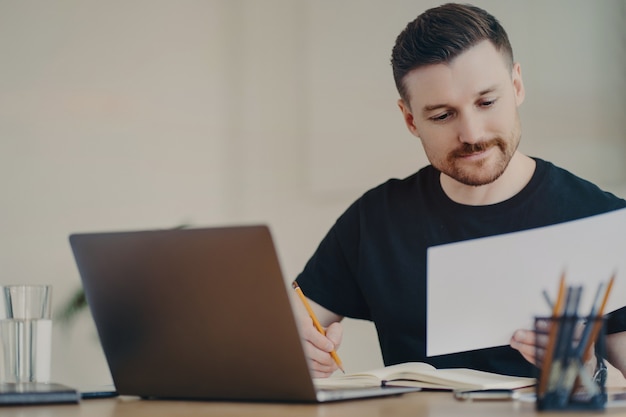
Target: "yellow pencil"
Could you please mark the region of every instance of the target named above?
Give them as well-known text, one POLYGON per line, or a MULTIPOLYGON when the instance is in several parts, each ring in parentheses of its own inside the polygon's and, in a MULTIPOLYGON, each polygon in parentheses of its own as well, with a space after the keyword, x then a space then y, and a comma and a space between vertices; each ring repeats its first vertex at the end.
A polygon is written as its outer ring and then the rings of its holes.
MULTIPOLYGON (((298 295, 305 307, 316 328, 323 336, 327 334, 315 315, 311 307, 299 286, 296 281, 293 281, 292 286, 298 295)), ((334 350, 329 353, 338 366, 341 371, 345 373, 342 363, 340 359, 335 350, 334 350)))
POLYGON ((546 392, 549 376, 552 365, 553 356, 558 329, 558 318, 561 314, 566 290, 565 279, 565 272, 563 272, 560 278, 558 293, 556 302, 554 303, 552 315, 552 321, 549 332, 549 338, 544 357, 542 362, 537 392, 542 397, 546 392))
POLYGON ((602 301, 601 305, 595 318, 591 317, 589 318, 590 320, 594 319, 596 320, 592 328, 591 336, 590 337, 585 348, 583 356, 583 360, 587 360, 591 355, 591 351, 600 331, 602 327, 602 319, 605 308, 612 288, 615 280, 615 272, 610 278, 609 282, 602 301))

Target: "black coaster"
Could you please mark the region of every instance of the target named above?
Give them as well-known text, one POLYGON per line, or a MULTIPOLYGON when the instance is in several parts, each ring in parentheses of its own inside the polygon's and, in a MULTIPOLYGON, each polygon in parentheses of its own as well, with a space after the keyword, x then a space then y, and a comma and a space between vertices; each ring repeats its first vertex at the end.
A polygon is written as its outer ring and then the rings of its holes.
POLYGON ((0 384, 0 405, 20 405, 41 404, 64 403, 78 403, 80 399, 80 394, 76 389, 57 383, 22 383, 18 384, 8 383, 0 384))

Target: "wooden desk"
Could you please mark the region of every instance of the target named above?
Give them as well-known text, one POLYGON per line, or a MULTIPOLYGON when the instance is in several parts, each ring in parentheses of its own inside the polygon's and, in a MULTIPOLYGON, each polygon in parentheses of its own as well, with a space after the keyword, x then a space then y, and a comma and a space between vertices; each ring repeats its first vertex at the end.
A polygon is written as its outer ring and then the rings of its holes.
MULTIPOLYGON (((527 416, 562 417, 571 414, 560 412, 535 412, 534 404, 513 401, 497 402, 463 402, 455 400, 450 392, 417 392, 396 397, 340 402, 320 405, 248 403, 167 401, 143 400, 131 397, 122 397, 110 399, 86 400, 78 405, 53 405, 10 407, 0 407, 0 416, 25 417, 191 417, 199 416, 208 417, 214 416, 297 417, 394 417, 398 416, 415 417, 425 416, 432 417, 484 417, 527 416)), ((603 415, 625 415, 626 408, 606 409, 603 415)), ((598 412, 572 412, 576 416, 597 416, 598 412)))

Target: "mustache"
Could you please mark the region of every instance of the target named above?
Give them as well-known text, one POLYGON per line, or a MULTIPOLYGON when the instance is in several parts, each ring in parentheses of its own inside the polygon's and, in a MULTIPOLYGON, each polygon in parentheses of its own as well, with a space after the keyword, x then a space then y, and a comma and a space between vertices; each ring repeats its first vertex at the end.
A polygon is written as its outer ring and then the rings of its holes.
POLYGON ((490 140, 481 142, 473 143, 464 143, 458 148, 452 152, 451 152, 450 156, 454 158, 459 157, 464 157, 476 153, 484 151, 492 147, 497 146, 503 150, 507 147, 504 142, 501 138, 495 138, 490 140))

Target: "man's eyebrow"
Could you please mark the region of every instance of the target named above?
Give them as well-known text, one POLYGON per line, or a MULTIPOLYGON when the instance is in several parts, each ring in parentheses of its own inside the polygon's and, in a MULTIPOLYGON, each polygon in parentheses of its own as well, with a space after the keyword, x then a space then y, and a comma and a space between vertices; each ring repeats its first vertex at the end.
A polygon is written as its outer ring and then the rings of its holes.
POLYGON ((498 86, 494 85, 479 92, 477 96, 479 97, 481 96, 495 92, 498 88, 498 86))
POLYGON ((437 110, 441 108, 445 108, 450 107, 446 104, 436 104, 434 105, 428 105, 423 107, 422 111, 424 114, 432 111, 437 110))

